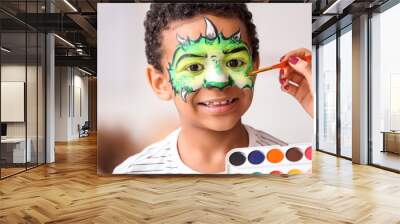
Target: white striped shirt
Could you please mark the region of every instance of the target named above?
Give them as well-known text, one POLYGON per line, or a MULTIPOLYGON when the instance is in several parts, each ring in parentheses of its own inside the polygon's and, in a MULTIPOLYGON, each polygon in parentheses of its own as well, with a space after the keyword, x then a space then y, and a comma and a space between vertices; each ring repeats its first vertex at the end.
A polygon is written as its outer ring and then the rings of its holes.
MULTIPOLYGON (((114 169, 113 174, 199 174, 199 172, 193 170, 183 163, 179 155, 177 147, 177 142, 180 131, 180 128, 170 134, 164 139, 147 147, 143 151, 131 156, 114 169)), ((249 139, 249 147, 271 145, 286 145, 288 144, 262 131, 253 128, 247 125, 244 125, 248 133, 249 139)))

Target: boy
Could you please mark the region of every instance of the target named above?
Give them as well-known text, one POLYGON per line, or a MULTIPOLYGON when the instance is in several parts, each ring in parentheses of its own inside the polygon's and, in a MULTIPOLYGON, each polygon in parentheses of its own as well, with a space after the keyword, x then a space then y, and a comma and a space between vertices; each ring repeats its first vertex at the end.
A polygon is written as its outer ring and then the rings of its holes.
POLYGON ((144 22, 145 28, 146 55, 148 60, 147 77, 152 88, 156 95, 164 100, 173 100, 179 114, 181 127, 172 133, 163 140, 147 147, 139 153, 130 157, 114 169, 114 174, 182 174, 205 173, 223 173, 225 166, 225 156, 229 150, 234 148, 267 145, 285 145, 286 143, 264 132, 255 129, 241 123, 241 118, 251 104, 255 79, 247 74, 251 71, 257 69, 259 65, 258 50, 258 39, 252 17, 245 4, 225 4, 209 3, 187 4, 182 3, 160 4, 152 4, 144 22))

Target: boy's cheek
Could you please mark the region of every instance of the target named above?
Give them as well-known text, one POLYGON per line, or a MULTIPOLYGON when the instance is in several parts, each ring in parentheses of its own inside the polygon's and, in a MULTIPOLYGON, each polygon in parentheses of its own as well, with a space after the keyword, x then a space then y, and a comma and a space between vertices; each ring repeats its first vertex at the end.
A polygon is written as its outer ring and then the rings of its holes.
POLYGON ((174 91, 172 85, 169 81, 168 79, 168 86, 169 86, 168 90, 169 100, 177 100, 175 99, 177 96, 174 91))
POLYGON ((248 107, 251 105, 253 97, 253 88, 245 88, 241 90, 242 92, 242 100, 246 102, 243 103, 248 107))
POLYGON ((187 97, 187 102, 184 102, 179 93, 177 94, 175 93, 173 89, 171 91, 171 98, 177 106, 183 105, 187 105, 192 96, 190 96, 194 94, 189 94, 187 97))

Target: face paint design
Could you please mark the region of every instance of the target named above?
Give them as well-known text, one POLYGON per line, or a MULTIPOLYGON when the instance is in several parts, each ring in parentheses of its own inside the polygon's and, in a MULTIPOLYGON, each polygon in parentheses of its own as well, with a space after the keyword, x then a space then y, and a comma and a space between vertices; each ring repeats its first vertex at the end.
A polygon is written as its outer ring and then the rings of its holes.
POLYGON ((254 84, 254 79, 249 74, 253 67, 252 57, 248 45, 242 41, 239 31, 227 38, 223 34, 218 32, 214 24, 209 19, 205 18, 206 26, 205 36, 201 35, 197 40, 186 39, 178 35, 176 36, 179 43, 174 53, 173 59, 169 66, 168 70, 172 86, 176 94, 180 94, 185 103, 187 95, 196 91, 201 88, 217 88, 221 90, 228 86, 236 86, 240 88, 253 88, 254 84))

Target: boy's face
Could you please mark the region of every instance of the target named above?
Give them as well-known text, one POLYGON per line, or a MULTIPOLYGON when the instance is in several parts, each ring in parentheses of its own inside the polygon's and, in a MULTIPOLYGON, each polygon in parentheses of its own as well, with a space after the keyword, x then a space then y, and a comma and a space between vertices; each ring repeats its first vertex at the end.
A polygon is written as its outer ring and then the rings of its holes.
POLYGON ((163 31, 163 57, 162 62, 164 73, 168 77, 172 87, 172 94, 182 122, 192 125, 217 131, 225 131, 234 127, 251 104, 253 92, 254 79, 248 75, 257 65, 253 62, 246 27, 239 19, 205 15, 170 23, 169 29, 163 31))

